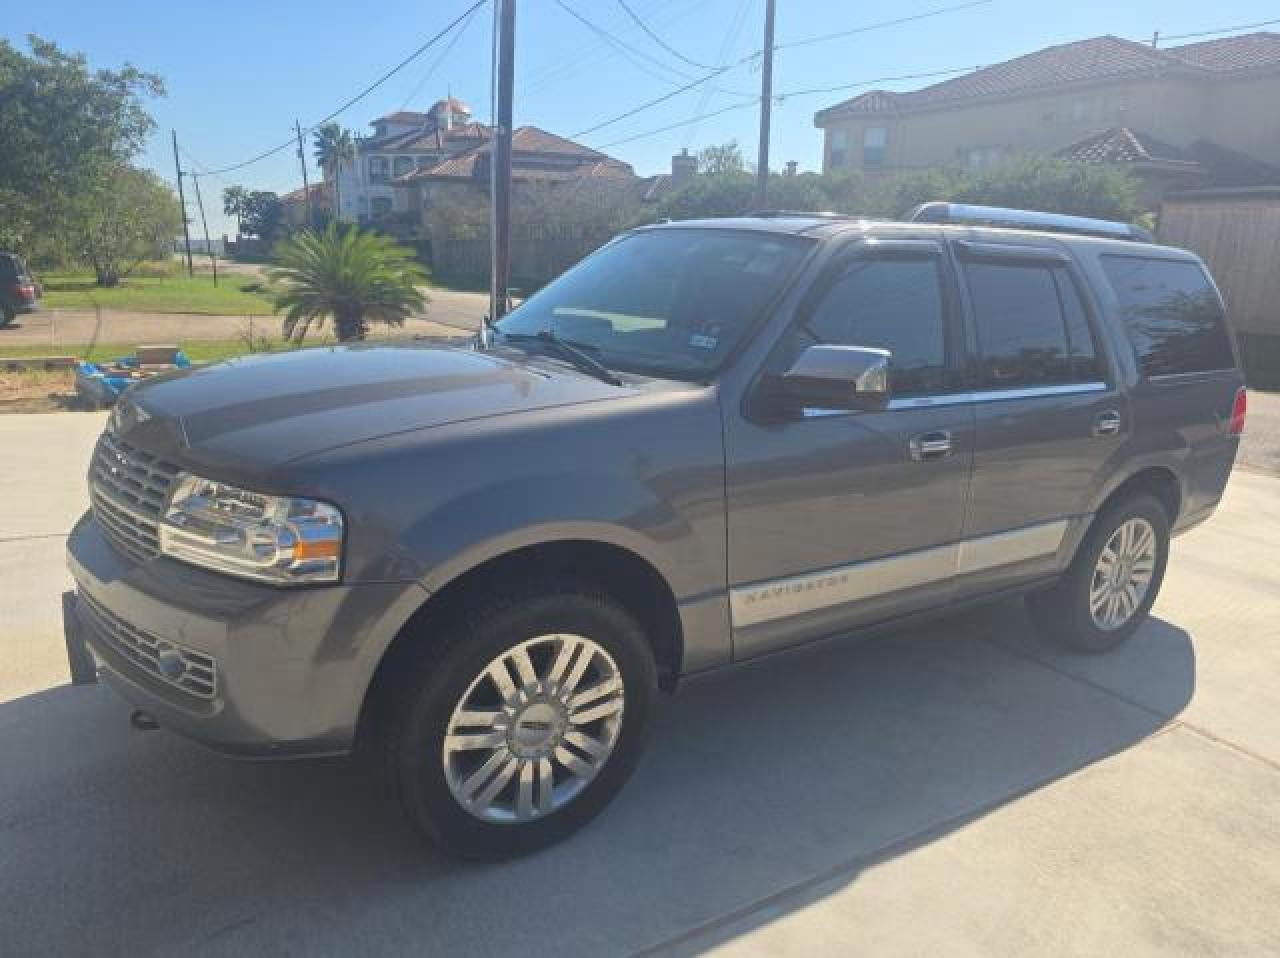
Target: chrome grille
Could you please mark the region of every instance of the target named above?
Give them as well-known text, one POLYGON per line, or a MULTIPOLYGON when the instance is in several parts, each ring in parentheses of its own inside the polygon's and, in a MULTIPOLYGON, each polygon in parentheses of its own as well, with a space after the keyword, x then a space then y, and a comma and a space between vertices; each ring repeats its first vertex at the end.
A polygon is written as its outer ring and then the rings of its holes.
POLYGON ((90 467, 90 500, 95 516, 115 545, 128 556, 138 561, 145 561, 159 555, 158 524, 170 488, 180 468, 117 438, 107 432, 99 439, 90 467))
POLYGON ((131 625, 112 613, 84 592, 78 592, 79 608, 84 614, 83 618, 110 647, 153 676, 172 686, 201 699, 211 699, 216 695, 217 669, 214 657, 184 647, 131 625))

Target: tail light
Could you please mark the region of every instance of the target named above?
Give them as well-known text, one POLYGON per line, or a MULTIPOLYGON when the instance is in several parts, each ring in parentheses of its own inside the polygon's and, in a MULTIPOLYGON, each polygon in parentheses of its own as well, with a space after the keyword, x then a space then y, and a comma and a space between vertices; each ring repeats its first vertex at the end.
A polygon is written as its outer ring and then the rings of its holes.
POLYGON ((12 286, 12 291, 16 296, 25 301, 34 301, 36 297, 35 285, 31 284, 25 284, 19 283, 12 286))
POLYGON ((1247 408, 1247 393, 1246 388, 1242 386, 1236 392, 1231 413, 1228 429, 1229 436, 1239 436, 1244 432, 1247 408))

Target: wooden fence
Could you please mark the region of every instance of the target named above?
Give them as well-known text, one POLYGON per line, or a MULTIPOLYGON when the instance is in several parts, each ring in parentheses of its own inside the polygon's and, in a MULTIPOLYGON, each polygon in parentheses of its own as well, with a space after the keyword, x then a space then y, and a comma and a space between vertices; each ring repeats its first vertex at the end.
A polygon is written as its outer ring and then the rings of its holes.
POLYGON ((1226 300, 1231 322, 1243 351, 1248 382, 1256 387, 1280 389, 1280 188, 1208 190, 1169 195, 1162 205, 1158 234, 1161 242, 1194 251, 1206 261, 1226 300))

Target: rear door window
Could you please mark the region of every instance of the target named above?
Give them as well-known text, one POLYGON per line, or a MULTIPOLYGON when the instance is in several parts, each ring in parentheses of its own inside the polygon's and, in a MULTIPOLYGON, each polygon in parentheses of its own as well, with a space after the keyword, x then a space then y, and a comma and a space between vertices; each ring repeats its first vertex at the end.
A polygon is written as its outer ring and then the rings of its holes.
POLYGON ((1101 258, 1104 270, 1119 301, 1122 319, 1142 372, 1149 377, 1201 372, 1234 368, 1235 364, 1221 302, 1203 268, 1194 262, 1119 255, 1106 255, 1101 258))
POLYGON ((1072 279, 1064 267, 1046 263, 1030 262, 972 261, 964 267, 972 302, 978 349, 977 374, 980 389, 999 390, 1100 381, 1101 377, 1097 353, 1087 316, 1072 279))

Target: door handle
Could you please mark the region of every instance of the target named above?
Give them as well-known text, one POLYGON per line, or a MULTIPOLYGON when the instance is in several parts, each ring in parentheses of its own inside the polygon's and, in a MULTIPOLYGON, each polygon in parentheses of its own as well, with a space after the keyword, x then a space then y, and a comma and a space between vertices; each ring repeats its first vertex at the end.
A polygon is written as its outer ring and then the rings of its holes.
POLYGON ((1121 429, 1122 421, 1119 412, 1115 410, 1107 410, 1100 413, 1095 417, 1092 432, 1095 437, 1117 435, 1121 429))
POLYGON ((909 442, 909 446, 912 459, 918 461, 926 461, 944 458, 952 454, 954 448, 953 435, 947 431, 933 431, 913 436, 909 442))

